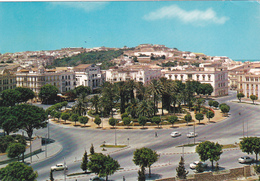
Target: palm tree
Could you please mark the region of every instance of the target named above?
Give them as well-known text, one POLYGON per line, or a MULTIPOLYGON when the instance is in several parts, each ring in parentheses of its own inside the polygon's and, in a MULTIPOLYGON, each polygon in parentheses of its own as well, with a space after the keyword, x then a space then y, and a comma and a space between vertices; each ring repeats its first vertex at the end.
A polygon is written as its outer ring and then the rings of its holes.
POLYGON ((107 115, 109 115, 112 111, 112 118, 113 116, 113 112, 112 110, 117 102, 119 98, 117 94, 116 95, 116 90, 114 85, 113 84, 109 82, 104 82, 102 86, 102 90, 99 104, 102 109, 102 115, 104 112, 104 116, 107 115))
POLYGON ((74 113, 75 113, 81 116, 85 115, 87 111, 87 103, 85 101, 85 95, 87 94, 83 93, 81 94, 80 94, 79 98, 78 98, 76 103, 75 106, 72 107, 73 114, 74 113))
POLYGON ((127 113, 131 115, 132 118, 137 118, 137 104, 138 106, 137 101, 135 98, 134 101, 130 103, 129 104, 126 110, 127 113))
POLYGON ((128 80, 126 83, 127 93, 128 91, 131 103, 133 103, 135 98, 134 95, 134 91, 136 87, 136 82, 135 84, 134 80, 128 80))
POLYGON ((140 102, 139 102, 137 106, 137 113, 138 117, 143 116, 148 117, 152 117, 154 111, 153 108, 153 103, 150 101, 144 100, 140 102))
POLYGON ((126 96, 127 89, 126 84, 124 81, 119 81, 121 82, 118 82, 114 85, 117 87, 115 87, 117 90, 117 92, 120 98, 120 110, 121 114, 125 112, 125 108, 126 96))
POLYGON ((163 88, 161 82, 155 79, 154 79, 149 83, 147 91, 151 96, 152 94, 153 100, 153 107, 154 115, 156 115, 157 109, 156 103, 157 103, 158 98, 161 94, 163 90, 163 88))
POLYGON ((200 113, 200 109, 203 104, 205 103, 205 99, 201 98, 199 98, 195 100, 195 106, 196 104, 199 110, 199 114, 200 113))
POLYGON ((136 89, 136 96, 139 101, 141 101, 145 98, 146 92, 146 88, 143 84, 142 82, 137 82, 136 89))
POLYGON ((98 108, 99 100, 99 96, 98 95, 94 95, 90 100, 90 101, 92 105, 92 107, 96 108, 95 109, 95 113, 98 114, 98 108))
POLYGON ((170 106, 171 101, 172 97, 176 94, 176 86, 175 82, 169 79, 166 79, 165 77, 161 77, 163 78, 159 78, 161 79, 159 80, 162 86, 162 93, 161 91, 162 97, 161 96, 162 100, 162 115, 164 115, 163 111, 163 107, 164 109, 166 106, 167 110, 170 106))

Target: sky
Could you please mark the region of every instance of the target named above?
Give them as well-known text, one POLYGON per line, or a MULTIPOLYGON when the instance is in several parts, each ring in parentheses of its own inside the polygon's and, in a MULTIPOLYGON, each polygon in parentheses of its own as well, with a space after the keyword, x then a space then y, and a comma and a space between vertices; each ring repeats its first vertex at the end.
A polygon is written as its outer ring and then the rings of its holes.
POLYGON ((182 51, 188 51, 198 53, 204 53, 211 56, 227 56, 234 60, 239 60, 243 59, 252 60, 260 60, 260 3, 256 1, 140 1, 101 1, 99 2, 0 2, 0 53, 29 51, 50 50, 54 50, 69 47, 80 47, 89 48, 105 46, 121 48, 125 46, 130 47, 134 47, 140 44, 159 44, 164 45, 170 48, 176 48, 182 51))

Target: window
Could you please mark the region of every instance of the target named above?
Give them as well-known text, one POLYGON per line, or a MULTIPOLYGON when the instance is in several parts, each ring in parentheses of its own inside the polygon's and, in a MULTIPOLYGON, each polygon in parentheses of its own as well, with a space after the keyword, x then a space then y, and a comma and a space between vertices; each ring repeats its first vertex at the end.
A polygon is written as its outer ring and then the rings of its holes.
POLYGON ((258 78, 255 78, 255 81, 258 82, 258 78))
POLYGON ((175 75, 175 80, 178 79, 178 75, 175 75))
POLYGON ((192 79, 192 74, 188 74, 188 79, 192 79))
POLYGON ((204 82, 205 80, 205 75, 202 75, 203 79, 204 82))
POLYGON ((246 81, 249 81, 249 77, 246 77, 246 81))
POLYGON ((208 80, 211 81, 211 75, 208 75, 208 80))
POLYGON ((173 78, 172 77, 172 75, 169 75, 169 79, 173 78))
POLYGON ((200 75, 197 75, 197 80, 199 80, 200 75))
POLYGON ((181 81, 183 79, 183 75, 181 75, 181 81))

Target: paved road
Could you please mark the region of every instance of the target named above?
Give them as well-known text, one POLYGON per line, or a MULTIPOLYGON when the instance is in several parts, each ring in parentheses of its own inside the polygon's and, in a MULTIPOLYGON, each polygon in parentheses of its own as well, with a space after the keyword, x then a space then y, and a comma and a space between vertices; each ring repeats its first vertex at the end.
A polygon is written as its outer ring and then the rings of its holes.
MULTIPOLYGON (((101 152, 100 145, 104 142, 114 144, 116 134, 117 144, 128 144, 129 137, 129 148, 117 151, 114 149, 108 149, 105 153, 109 154, 114 158, 118 160, 123 169, 108 178, 112 180, 122 180, 123 175, 128 180, 136 181, 138 168, 132 163, 134 149, 145 146, 155 150, 161 154, 159 160, 152 169, 153 174, 151 180, 162 178, 171 177, 176 175, 176 168, 180 159, 181 154, 172 154, 175 153, 182 153, 182 148, 175 148, 179 145, 193 142, 193 139, 189 139, 185 136, 188 131, 193 131, 193 127, 186 127, 170 129, 150 130, 115 130, 95 130, 88 128, 70 128, 54 124, 50 124, 51 139, 53 139, 62 145, 63 149, 59 154, 54 157, 41 162, 32 164, 33 168, 38 171, 39 176, 37 180, 47 180, 49 176, 50 167, 58 163, 62 163, 64 157, 69 168, 68 173, 83 172, 80 168, 80 160, 85 150, 89 151, 92 142, 97 152, 101 152), (176 138, 172 138, 168 135, 174 130, 181 132, 183 136, 176 138), (158 137, 153 136, 156 130, 158 137)), ((259 106, 255 105, 237 103, 231 100, 235 98, 235 94, 233 91, 230 96, 218 99, 219 102, 226 102, 231 108, 230 114, 228 118, 221 122, 208 124, 209 125, 196 126, 196 131, 200 135, 195 139, 198 141, 208 140, 225 144, 239 142, 239 138, 243 137, 243 124, 244 126, 244 135, 255 136, 259 135, 258 131, 260 126, 257 119, 259 116, 259 106), (239 117, 239 111, 241 114, 239 117)), ((244 155, 240 150, 235 150, 231 151, 224 151, 219 162, 221 168, 226 169, 242 166, 236 161, 239 156, 244 155)), ((199 159, 198 154, 189 152, 194 152, 194 148, 185 148, 186 155, 184 154, 186 168, 192 173, 193 171, 188 169, 190 163, 195 160, 199 159)), ((64 177, 62 172, 54 172, 55 179, 63 179, 64 177)), ((44 136, 48 130, 45 129, 36 131, 36 134, 44 136)), ((77 180, 87 180, 91 176, 84 175, 77 178, 77 180)), ((76 177, 67 177, 68 180, 75 180, 76 177)))

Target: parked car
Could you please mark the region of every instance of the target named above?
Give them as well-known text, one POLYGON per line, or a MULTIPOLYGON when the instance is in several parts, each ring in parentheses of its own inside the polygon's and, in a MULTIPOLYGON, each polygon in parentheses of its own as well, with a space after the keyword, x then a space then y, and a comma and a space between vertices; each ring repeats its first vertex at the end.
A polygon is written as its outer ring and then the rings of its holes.
POLYGON ((197 137, 198 135, 198 134, 193 132, 189 132, 187 135, 188 139, 189 138, 197 137))
POLYGON ((176 131, 177 132, 172 132, 171 135, 171 137, 176 137, 181 136, 181 133, 176 131))
POLYGON ((57 171, 66 169, 67 170, 68 169, 66 165, 64 168, 64 166, 61 162, 60 164, 56 164, 56 165, 51 167, 52 172, 53 171, 57 171))
POLYGON ((97 176, 90 178, 89 181, 104 181, 104 179, 97 176))
POLYGON ((241 163, 250 163, 254 161, 254 158, 252 158, 248 156, 241 156, 243 157, 238 158, 238 162, 241 163))
POLYGON ((198 164, 201 163, 203 168, 205 168, 209 165, 205 163, 200 161, 194 161, 194 162, 190 164, 190 168, 193 169, 195 169, 198 164))

